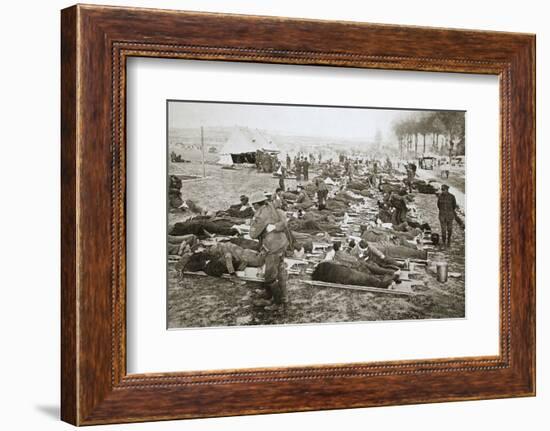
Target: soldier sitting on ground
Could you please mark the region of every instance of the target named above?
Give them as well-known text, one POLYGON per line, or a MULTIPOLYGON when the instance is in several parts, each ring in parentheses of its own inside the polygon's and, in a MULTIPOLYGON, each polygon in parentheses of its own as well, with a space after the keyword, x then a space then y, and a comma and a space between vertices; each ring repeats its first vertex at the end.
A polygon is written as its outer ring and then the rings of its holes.
POLYGON ((298 209, 306 210, 310 208, 314 205, 313 202, 309 196, 304 190, 304 186, 300 185, 297 186, 298 192, 299 190, 298 196, 294 205, 295 208, 298 209))
POLYGON ((254 212, 249 202, 249 198, 245 195, 240 195, 240 203, 232 205, 225 211, 220 211, 216 214, 219 216, 227 215, 231 217, 240 218, 250 218, 254 216, 254 212))
POLYGON ((280 209, 284 211, 286 211, 288 206, 286 201, 285 200, 283 195, 284 191, 283 189, 279 187, 276 190, 272 197, 272 202, 274 206, 276 209, 280 209))

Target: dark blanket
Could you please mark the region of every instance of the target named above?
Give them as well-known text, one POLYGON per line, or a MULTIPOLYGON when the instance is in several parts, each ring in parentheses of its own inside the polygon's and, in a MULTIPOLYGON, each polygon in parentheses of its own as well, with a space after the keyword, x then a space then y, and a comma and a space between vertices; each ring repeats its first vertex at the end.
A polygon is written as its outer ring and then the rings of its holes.
POLYGON ((186 257, 185 262, 182 262, 182 270, 185 271, 195 272, 204 270, 207 260, 208 262, 209 257, 207 253, 202 252, 200 253, 196 253, 186 257))
POLYGON ((348 182, 347 188, 356 191, 361 191, 364 189, 368 189, 370 185, 368 183, 360 181, 354 180, 356 181, 352 181, 348 182))
POLYGON ((431 184, 423 180, 415 180, 414 182, 413 180, 413 185, 418 191, 419 192, 423 194, 437 194, 435 193, 439 190, 431 184))
POLYGON ((341 212, 348 208, 348 205, 344 202, 339 200, 331 199, 327 199, 326 203, 325 205, 327 209, 333 212, 341 212))
POLYGON ((236 238, 232 238, 228 241, 243 248, 250 249, 250 250, 259 251, 260 249, 260 245, 259 241, 255 240, 252 240, 239 237, 234 237, 236 238))
POLYGON ((409 218, 407 218, 407 225, 413 228, 417 228, 424 231, 431 231, 431 228, 429 224, 427 223, 420 223, 409 218))
POLYGON ((288 226, 292 231, 303 232, 322 232, 323 230, 318 223, 313 220, 293 219, 288 222, 288 226))
POLYGON ((391 192, 398 193, 403 192, 404 188, 402 184, 382 183, 378 186, 380 192, 387 193, 391 192))
MULTIPOLYGON (((216 258, 209 261, 206 265, 204 270, 207 275, 217 277, 221 277, 224 273, 228 273, 227 266, 225 260, 220 258, 216 258)), ((238 268, 239 262, 235 258, 232 258, 234 268, 238 268)))
MULTIPOLYGON (((201 252, 186 256, 185 263, 183 263, 183 271, 187 271, 194 272, 203 271, 208 275, 217 277, 221 277, 223 274, 228 272, 225 260, 220 258, 211 258, 212 256, 205 252, 201 252)), ((233 260, 233 264, 236 269, 238 267, 239 263, 234 257, 233 260)))
POLYGON ((312 275, 312 280, 350 285, 354 285, 383 288, 387 288, 393 283, 393 278, 391 275, 381 276, 372 275, 331 262, 321 262, 316 267, 312 275))
POLYGON ((215 234, 231 236, 238 234, 237 230, 231 227, 233 224, 229 222, 219 221, 214 222, 203 219, 194 219, 176 223, 168 234, 173 235, 181 235, 194 234, 201 237, 207 236, 205 230, 212 234, 215 234))

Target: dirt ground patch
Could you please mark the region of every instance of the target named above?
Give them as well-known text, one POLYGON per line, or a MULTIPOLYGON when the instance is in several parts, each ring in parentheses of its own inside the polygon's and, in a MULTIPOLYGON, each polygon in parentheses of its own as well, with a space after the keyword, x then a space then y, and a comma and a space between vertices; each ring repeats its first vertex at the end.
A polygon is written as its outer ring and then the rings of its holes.
MULTIPOLYGON (((418 265, 416 278, 425 283, 417 288, 415 296, 405 297, 306 285, 301 280, 310 278, 308 274, 291 275, 288 282, 289 304, 278 311, 267 311, 252 304, 260 295, 261 285, 254 282, 236 284, 229 280, 210 277, 186 276, 180 281, 173 264, 169 264, 168 285, 168 327, 174 328, 261 325, 270 325, 387 320, 407 320, 449 318, 461 318, 465 317, 464 258, 464 232, 456 224, 452 247, 448 250, 436 250, 428 256, 431 261, 446 261, 449 265, 449 272, 461 273, 461 278, 451 278, 445 283, 438 283, 434 273, 418 265)), ((194 199, 206 209, 215 209, 237 202, 240 194, 249 194, 254 190, 271 190, 277 187, 277 179, 268 174, 259 174, 254 170, 222 170, 219 166, 207 165, 207 179, 198 181, 183 191, 185 199, 194 199), (214 201, 217 208, 212 208, 214 201)), ((422 219, 431 225, 434 232, 439 232, 437 196, 414 193, 414 200, 422 219)), ((170 222, 179 220, 179 215, 170 213, 170 222)))

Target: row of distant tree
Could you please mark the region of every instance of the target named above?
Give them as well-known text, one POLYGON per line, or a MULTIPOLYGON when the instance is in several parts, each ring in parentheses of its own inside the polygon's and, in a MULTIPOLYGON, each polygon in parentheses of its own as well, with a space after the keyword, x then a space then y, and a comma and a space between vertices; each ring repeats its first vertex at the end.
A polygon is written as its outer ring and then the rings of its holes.
POLYGON ((464 112, 451 111, 434 111, 432 112, 416 112, 403 119, 396 121, 393 125, 393 130, 398 140, 400 156, 402 157, 414 155, 415 158, 421 154, 431 153, 450 156, 464 155, 465 151, 465 116, 464 112))

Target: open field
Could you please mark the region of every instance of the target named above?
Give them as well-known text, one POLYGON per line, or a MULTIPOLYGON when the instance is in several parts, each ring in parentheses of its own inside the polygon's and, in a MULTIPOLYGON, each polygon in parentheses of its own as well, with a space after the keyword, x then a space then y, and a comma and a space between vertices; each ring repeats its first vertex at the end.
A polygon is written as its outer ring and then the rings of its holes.
MULTIPOLYGON (((169 264, 168 285, 168 327, 175 328, 269 324, 290 324, 445 318, 463 318, 465 314, 464 263, 464 233, 456 224, 453 245, 449 250, 435 251, 428 256, 431 261, 448 261, 450 272, 461 273, 461 279, 449 278, 448 283, 439 283, 433 273, 420 266, 416 266, 417 278, 425 284, 414 288, 416 296, 406 297, 306 285, 300 281, 311 277, 307 274, 291 275, 288 284, 290 304, 279 311, 268 311, 253 305, 253 300, 258 298, 257 290, 262 286, 256 282, 234 283, 229 280, 211 277, 186 276, 179 281, 173 264, 169 264)), ((183 182, 182 194, 184 199, 191 199, 206 210, 219 210, 237 202, 240 194, 251 194, 255 190, 273 191, 277 186, 278 180, 269 174, 257 173, 255 169, 226 170, 216 165, 206 164, 207 178, 183 182)), ((421 219, 430 224, 434 232, 439 232, 437 196, 414 193, 414 204, 418 209, 421 219)), ((171 173, 190 175, 202 175, 202 166, 196 162, 170 165, 171 173)), ((169 223, 177 221, 183 217, 174 211, 169 214, 169 223)))

